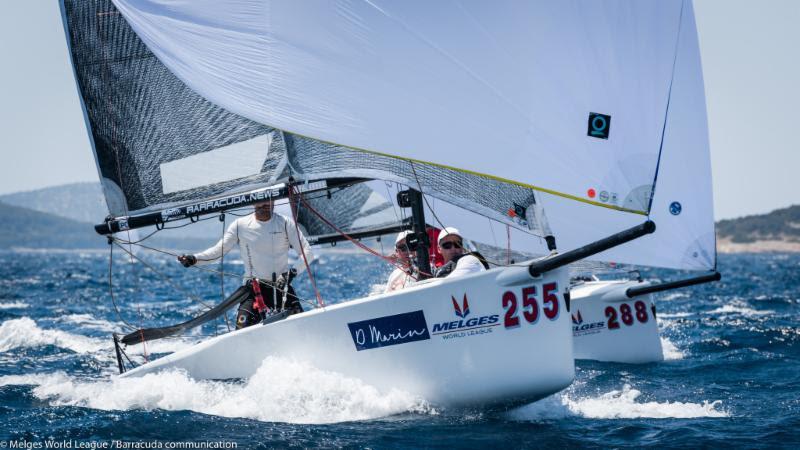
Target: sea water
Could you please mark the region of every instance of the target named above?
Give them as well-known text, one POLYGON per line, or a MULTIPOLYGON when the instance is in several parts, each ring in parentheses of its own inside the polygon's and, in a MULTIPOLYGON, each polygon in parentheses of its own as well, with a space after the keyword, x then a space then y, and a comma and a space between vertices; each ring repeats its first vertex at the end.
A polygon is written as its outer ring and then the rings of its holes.
MULTIPOLYGON (((179 371, 119 380, 110 333, 124 331, 126 326, 160 326, 185 321, 236 288, 238 281, 234 276, 222 281, 216 272, 182 268, 170 256, 140 253, 145 265, 118 253, 112 259, 113 291, 108 284, 109 254, 104 252, 0 251, 0 448, 246 448, 289 447, 447 448, 452 447, 609 447, 654 445, 670 447, 800 447, 800 255, 721 255, 719 265, 723 282, 656 295, 665 361, 657 364, 635 365, 578 361, 575 384, 560 393, 510 411, 445 409, 400 390, 383 391, 354 378, 316 368, 310 363, 269 357, 250 380, 196 381, 179 371)), ((366 295, 386 280, 391 268, 369 256, 343 252, 323 252, 315 269, 317 285, 325 301, 335 303, 366 295)), ((128 348, 132 359, 154 358, 185 348, 209 335, 227 331, 231 320, 220 319, 181 337, 128 348)), ((294 283, 307 308, 313 307, 314 293, 305 275, 294 283)), ((682 276, 667 270, 648 270, 644 276, 668 279, 682 276)), ((223 269, 229 274, 239 274, 242 265, 231 259, 223 269)))

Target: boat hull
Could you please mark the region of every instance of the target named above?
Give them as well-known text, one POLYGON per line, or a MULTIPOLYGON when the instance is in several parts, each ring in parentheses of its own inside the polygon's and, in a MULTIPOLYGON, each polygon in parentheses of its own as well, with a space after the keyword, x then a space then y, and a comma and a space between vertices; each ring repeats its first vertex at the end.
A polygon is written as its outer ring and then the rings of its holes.
POLYGON ((583 283, 571 288, 574 353, 576 359, 639 364, 663 361, 663 352, 656 319, 655 303, 651 294, 629 298, 624 294, 628 288, 643 285, 635 281, 598 281, 583 283))
POLYGON ((271 324, 254 326, 216 337, 126 372, 123 377, 139 376, 167 369, 182 369, 195 379, 218 379, 247 378, 254 374, 266 357, 274 356, 309 362, 316 367, 359 379, 381 390, 400 389, 438 405, 456 406, 510 404, 534 400, 555 393, 569 385, 575 376, 570 321, 565 296, 569 287, 567 269, 556 269, 535 280, 520 268, 504 268, 453 279, 432 280, 389 295, 374 296, 299 314, 271 324))

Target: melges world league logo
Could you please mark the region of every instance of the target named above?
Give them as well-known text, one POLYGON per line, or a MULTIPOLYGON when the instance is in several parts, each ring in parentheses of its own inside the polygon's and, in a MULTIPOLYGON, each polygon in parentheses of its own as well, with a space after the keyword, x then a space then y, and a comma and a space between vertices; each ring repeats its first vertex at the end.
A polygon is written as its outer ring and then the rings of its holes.
MULTIPOLYGON (((459 320, 449 321, 433 324, 432 334, 448 334, 459 331, 465 331, 496 326, 499 325, 499 314, 493 314, 467 318, 470 314, 470 307, 467 294, 465 293, 460 303, 455 296, 451 296, 451 300, 454 314, 459 320)), ((470 333, 474 335, 480 333, 470 333)))

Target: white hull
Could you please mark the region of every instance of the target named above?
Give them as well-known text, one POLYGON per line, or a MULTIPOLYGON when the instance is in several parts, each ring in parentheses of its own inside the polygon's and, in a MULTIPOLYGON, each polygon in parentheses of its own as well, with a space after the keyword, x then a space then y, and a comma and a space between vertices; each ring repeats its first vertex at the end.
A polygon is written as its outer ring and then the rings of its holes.
POLYGON ((576 359, 580 359, 637 364, 663 361, 663 352, 656 319, 654 302, 652 294, 628 298, 624 292, 630 287, 643 285, 635 281, 598 281, 584 283, 571 287, 571 312, 573 323, 574 355, 576 359))
POLYGON ((127 372, 122 376, 138 376, 165 369, 181 368, 195 379, 219 379, 246 378, 254 374, 265 358, 272 355, 306 361, 318 368, 357 378, 382 390, 398 388, 439 405, 478 405, 513 403, 538 399, 554 393, 568 386, 575 378, 570 319, 564 298, 569 285, 567 269, 554 270, 535 280, 527 274, 527 268, 515 267, 488 271, 460 278, 435 280, 388 295, 374 296, 299 314, 275 323, 255 326, 210 339, 127 372), (534 321, 530 298, 535 298, 537 315, 534 321), (552 294, 548 301, 543 298, 546 288, 552 294), (529 301, 523 306, 523 288, 529 301), (516 314, 512 314, 511 303, 516 303, 516 314), (463 307, 466 296, 469 310, 463 307))

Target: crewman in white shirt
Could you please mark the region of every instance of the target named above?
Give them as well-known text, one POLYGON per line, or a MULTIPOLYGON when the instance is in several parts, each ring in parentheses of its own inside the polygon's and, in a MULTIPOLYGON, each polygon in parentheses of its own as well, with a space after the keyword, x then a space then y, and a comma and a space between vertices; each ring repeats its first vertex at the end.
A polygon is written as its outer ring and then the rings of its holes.
POLYGON ((290 284, 292 277, 306 269, 302 256, 298 260, 297 267, 289 270, 288 259, 288 248, 304 253, 309 265, 314 258, 308 242, 291 219, 273 212, 273 204, 271 200, 256 204, 254 213, 235 220, 227 229, 222 239, 212 247, 200 253, 179 256, 178 261, 186 267, 212 263, 233 249, 234 244, 238 244, 244 264, 246 283, 231 295, 243 295, 242 289, 247 291, 246 299, 240 303, 237 315, 237 330, 260 322, 268 311, 286 309, 292 314, 302 312, 302 308, 290 284))

